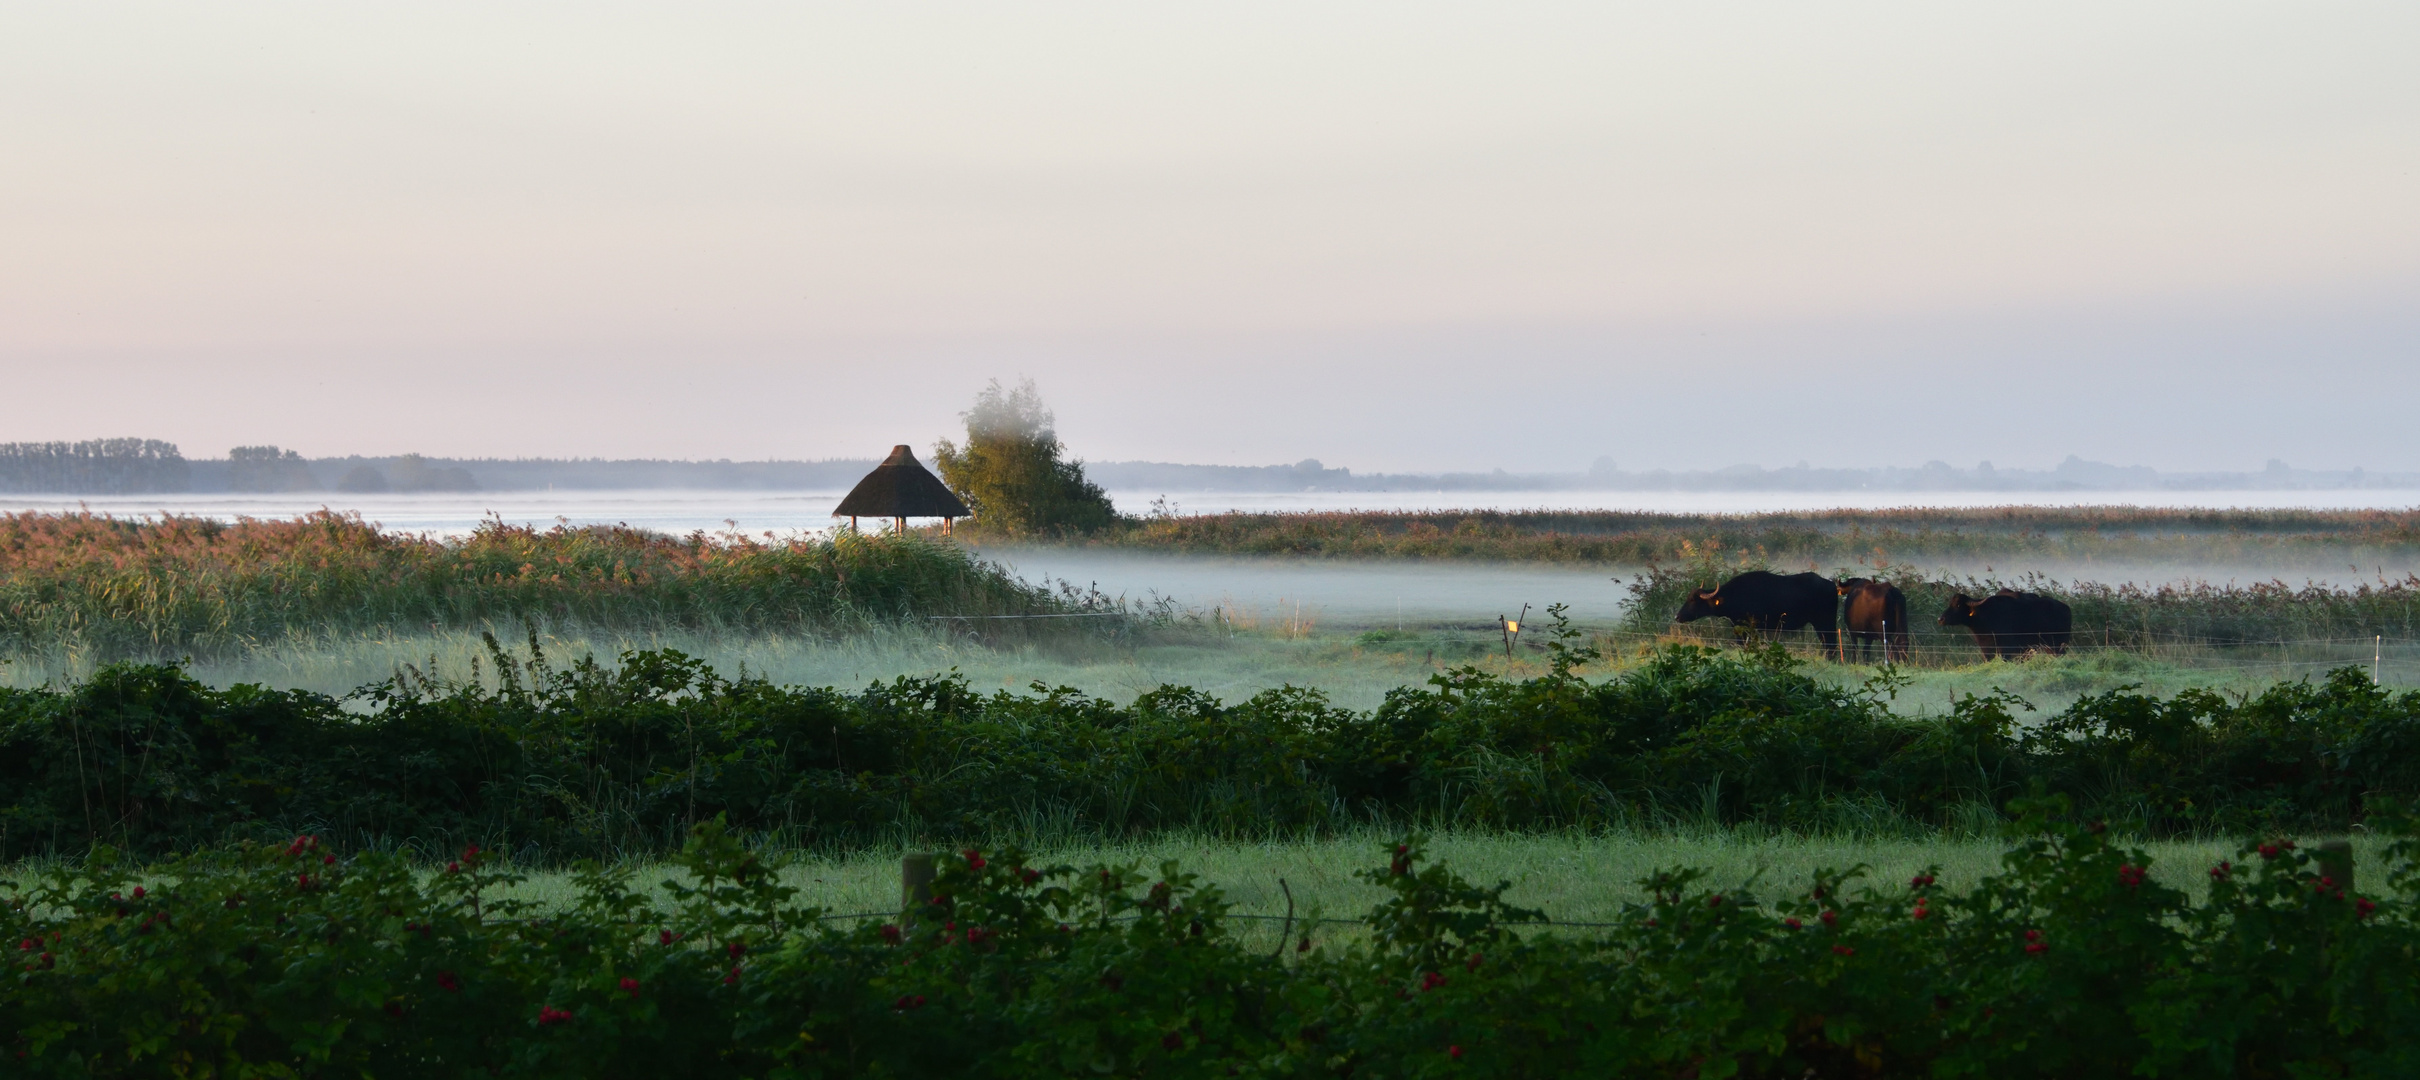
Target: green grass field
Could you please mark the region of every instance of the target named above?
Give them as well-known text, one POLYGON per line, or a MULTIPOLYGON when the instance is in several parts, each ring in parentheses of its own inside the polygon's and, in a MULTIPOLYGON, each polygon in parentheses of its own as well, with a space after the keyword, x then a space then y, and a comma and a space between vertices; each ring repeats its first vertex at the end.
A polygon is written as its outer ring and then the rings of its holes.
MULTIPOLYGON (((1638 882, 1655 869, 1704 868, 1715 887, 1772 897, 1800 888, 1815 870, 1868 866, 1865 881, 1886 894, 1903 889, 1908 878, 1937 866, 1942 888, 1955 892, 1998 870, 2006 844, 1994 835, 1969 833, 1928 838, 1782 836, 1747 830, 1709 829, 1655 834, 1535 835, 1432 835, 1431 852, 1473 882, 1510 881, 1509 901, 1541 910, 1560 923, 1610 920, 1624 904, 1644 899, 1638 882)), ((1304 841, 1244 842, 1198 837, 1167 837, 1122 844, 1038 845, 1027 852, 1036 865, 1140 864, 1150 873, 1169 860, 1219 887, 1247 924, 1242 933, 1274 942, 1291 891, 1296 919, 1356 919, 1385 894, 1353 873, 1383 864, 1393 837, 1373 834, 1304 841)), ((888 915, 900 906, 900 849, 843 853, 792 853, 781 876, 807 902, 835 915, 888 915)), ((2207 891, 2209 866, 2238 854, 2232 839, 2138 842, 2153 858, 2152 877, 2199 897, 2207 891)), ((571 895, 571 873, 541 869, 506 894, 546 904, 571 895)), ((651 888, 680 873, 665 863, 633 865, 634 884, 651 888)), ((2356 862, 2376 864, 2381 848, 2364 837, 2354 837, 2356 862)), ((1357 927, 1318 923, 1312 933, 1354 938, 1357 927)), ((22 879, 43 866, 25 863, 0 876, 22 879)))

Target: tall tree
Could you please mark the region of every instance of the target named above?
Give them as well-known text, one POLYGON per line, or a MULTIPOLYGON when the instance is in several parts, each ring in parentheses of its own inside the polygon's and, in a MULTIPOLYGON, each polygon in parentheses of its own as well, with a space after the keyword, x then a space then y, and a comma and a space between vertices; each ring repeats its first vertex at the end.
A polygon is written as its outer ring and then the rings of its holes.
POLYGON ((935 448, 935 460, 943 481, 974 511, 976 524, 986 531, 1009 535, 1045 534, 1088 531, 1109 525, 1117 516, 1104 490, 1086 479, 1080 461, 1068 460, 1055 431, 1055 419, 1029 378, 1010 391, 993 379, 963 415, 967 433, 964 447, 943 439, 935 448))

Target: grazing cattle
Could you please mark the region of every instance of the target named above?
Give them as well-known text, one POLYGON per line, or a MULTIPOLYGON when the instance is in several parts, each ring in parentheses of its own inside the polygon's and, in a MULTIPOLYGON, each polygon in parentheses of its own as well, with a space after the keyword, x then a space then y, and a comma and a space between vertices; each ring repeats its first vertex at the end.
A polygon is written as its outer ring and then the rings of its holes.
POLYGON ((1793 630, 1812 626, 1826 649, 1837 646, 1838 592, 1833 582, 1811 572, 1785 576, 1765 571, 1750 571, 1737 575, 1711 590, 1697 589, 1676 615, 1675 621, 1688 622, 1707 617, 1727 618, 1734 626, 1759 631, 1793 630))
POLYGON ((1958 593, 1938 621, 1941 626, 1968 626, 1986 659, 2015 659, 2034 649, 2063 654, 2070 640, 2072 616, 2068 605, 2053 598, 2004 588, 1994 595, 1977 600, 1958 593))
POLYGON ((1878 643, 1882 656, 1889 661, 1907 661, 1912 650, 1905 596, 1894 584, 1853 577, 1839 582, 1838 594, 1845 599, 1843 624, 1844 644, 1851 641, 1858 645, 1857 659, 1863 660, 1868 643, 1878 643))

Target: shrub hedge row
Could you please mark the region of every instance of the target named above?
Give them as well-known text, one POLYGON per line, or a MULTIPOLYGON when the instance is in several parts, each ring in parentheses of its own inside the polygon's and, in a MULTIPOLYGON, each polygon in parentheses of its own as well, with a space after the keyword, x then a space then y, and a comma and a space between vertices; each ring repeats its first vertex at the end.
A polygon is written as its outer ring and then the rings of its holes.
POLYGON ((1426 860, 1413 838, 1364 876, 1392 889, 1354 941, 1283 926, 1276 951, 1243 947, 1216 891, 1176 868, 1030 866, 1015 852, 948 857, 932 902, 897 920, 829 920, 800 907, 763 862, 710 822, 682 852, 687 877, 656 892, 592 867, 573 900, 542 912, 489 901, 500 880, 473 849, 433 876, 395 855, 342 856, 312 838, 203 851, 135 878, 94 859, 81 874, 62 871, 0 911, 0 939, 15 943, 0 993, 0 1072, 25 1077, 1060 1077, 2011 1077, 2408 1077, 2420 1074, 2420 974, 2410 833, 2352 889, 2341 866, 2273 838, 2213 867, 2205 901, 2148 880, 2148 856, 2036 809, 2000 873, 1974 883, 1878 883, 1831 871, 1772 897, 1711 889, 1693 872, 1661 872, 1611 926, 1557 930, 1426 860))
POLYGON ((1922 829, 1995 820, 2008 799, 2037 787, 2151 834, 2346 827, 2375 796, 2420 793, 2420 693, 2385 691, 2354 670, 2275 685, 2256 695, 2105 693, 2025 724, 2013 696, 1965 696, 1947 716, 1907 717, 1891 710, 1889 673, 1852 690, 1815 683, 1784 653, 1672 647, 1618 676, 1591 681, 1573 670, 1586 654, 1557 640, 1552 674, 1515 681, 1465 669, 1395 692, 1372 712, 1336 708, 1312 690, 1276 689, 1235 704, 1169 685, 1122 706, 1063 688, 979 696, 957 677, 904 678, 855 693, 725 678, 677 652, 632 652, 614 666, 505 654, 484 683, 381 682, 345 699, 249 686, 211 689, 170 666, 117 666, 66 689, 0 690, 0 857, 79 852, 98 842, 149 855, 239 838, 314 832, 351 845, 439 852, 475 839, 535 860, 670 851, 696 822, 724 814, 736 830, 791 845, 852 846, 912 839, 1130 835, 1174 828, 1245 837, 1408 825, 1545 829, 1755 822, 1790 830, 1922 829))

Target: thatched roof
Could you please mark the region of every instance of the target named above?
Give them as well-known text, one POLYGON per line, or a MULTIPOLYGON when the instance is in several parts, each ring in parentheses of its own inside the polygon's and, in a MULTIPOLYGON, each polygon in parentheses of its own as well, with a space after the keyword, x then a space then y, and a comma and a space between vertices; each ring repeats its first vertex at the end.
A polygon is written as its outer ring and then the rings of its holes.
POLYGON ((909 445, 896 445, 887 459, 864 477, 840 503, 833 516, 952 518, 970 516, 970 511, 941 481, 916 460, 909 445))

